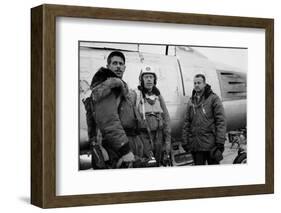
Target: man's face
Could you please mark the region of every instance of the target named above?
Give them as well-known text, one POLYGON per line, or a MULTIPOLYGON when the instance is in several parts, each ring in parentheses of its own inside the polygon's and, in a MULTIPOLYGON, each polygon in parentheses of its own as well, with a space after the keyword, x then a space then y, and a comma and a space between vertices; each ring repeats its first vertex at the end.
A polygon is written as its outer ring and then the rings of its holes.
POLYGON ((203 79, 202 77, 195 77, 194 80, 194 90, 198 93, 202 92, 206 85, 206 84, 203 79))
POLYGON ((124 62, 122 58, 118 56, 113 56, 111 59, 109 64, 107 64, 107 68, 114 72, 119 78, 122 78, 126 67, 124 62))
POLYGON ((155 78, 153 74, 144 74, 142 78, 143 78, 144 83, 144 87, 148 90, 152 90, 152 89, 154 85, 154 80, 155 78))

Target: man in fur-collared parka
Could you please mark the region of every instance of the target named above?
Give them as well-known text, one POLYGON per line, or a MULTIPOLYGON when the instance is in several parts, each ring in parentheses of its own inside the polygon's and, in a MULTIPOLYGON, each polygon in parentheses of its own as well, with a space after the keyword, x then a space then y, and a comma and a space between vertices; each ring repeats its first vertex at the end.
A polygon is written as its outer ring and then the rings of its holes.
POLYGON ((92 134, 89 133, 89 138, 96 135, 96 130, 98 129, 102 136, 102 145, 108 153, 109 159, 107 163, 108 168, 117 168, 124 163, 131 163, 134 161, 143 157, 143 144, 139 137, 138 129, 140 117, 137 111, 136 111, 134 103, 136 98, 135 93, 129 91, 126 83, 122 79, 126 67, 125 64, 125 57, 123 53, 118 51, 115 51, 110 53, 107 59, 107 68, 100 68, 93 78, 90 87, 92 92, 91 97, 91 105, 92 109, 86 111, 91 113, 87 117, 88 129, 92 129, 92 134))
POLYGON ((187 105, 187 109, 183 129, 183 148, 187 151, 191 151, 193 156, 195 165, 218 164, 223 158, 222 154, 224 150, 225 137, 226 131, 226 122, 223 105, 220 99, 212 90, 210 85, 206 83, 205 75, 201 74, 197 74, 194 78, 194 88, 190 99, 187 105))

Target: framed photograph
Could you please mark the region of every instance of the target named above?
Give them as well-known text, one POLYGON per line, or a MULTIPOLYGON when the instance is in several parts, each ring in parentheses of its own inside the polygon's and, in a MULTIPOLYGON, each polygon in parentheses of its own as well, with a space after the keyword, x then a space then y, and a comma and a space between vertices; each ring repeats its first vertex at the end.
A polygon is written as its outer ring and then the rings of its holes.
POLYGON ((274 19, 178 13, 44 4, 31 9, 31 153, 31 204, 44 208, 156 201, 274 193, 274 19))

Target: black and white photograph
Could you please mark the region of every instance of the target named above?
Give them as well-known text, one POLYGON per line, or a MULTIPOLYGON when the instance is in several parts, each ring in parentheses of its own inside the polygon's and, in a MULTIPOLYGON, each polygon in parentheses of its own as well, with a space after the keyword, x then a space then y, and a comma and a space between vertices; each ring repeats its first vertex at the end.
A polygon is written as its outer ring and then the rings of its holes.
MULTIPOLYGON (((32 37, 31 54, 31 122, 31 203, 36 206, 46 208, 147 202, 267 194, 274 194, 274 19, 270 18, 217 15, 211 14, 189 13, 135 9, 43 4, 31 9, 31 33, 32 37)), ((194 205, 197 210, 200 200, 194 205)))
POLYGON ((129 43, 121 43, 86 41, 78 41, 79 107, 79 151, 78 155, 79 170, 89 170, 187 166, 247 164, 247 85, 248 51, 247 47, 231 47, 188 45, 129 43))

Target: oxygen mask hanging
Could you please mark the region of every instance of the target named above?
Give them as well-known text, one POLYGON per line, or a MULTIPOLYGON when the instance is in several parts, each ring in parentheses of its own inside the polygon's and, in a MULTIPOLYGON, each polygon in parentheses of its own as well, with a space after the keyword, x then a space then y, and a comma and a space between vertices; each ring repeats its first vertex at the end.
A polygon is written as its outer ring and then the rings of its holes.
POLYGON ((145 99, 150 105, 154 105, 156 101, 157 98, 156 97, 153 93, 153 95, 150 95, 146 94, 145 99))

